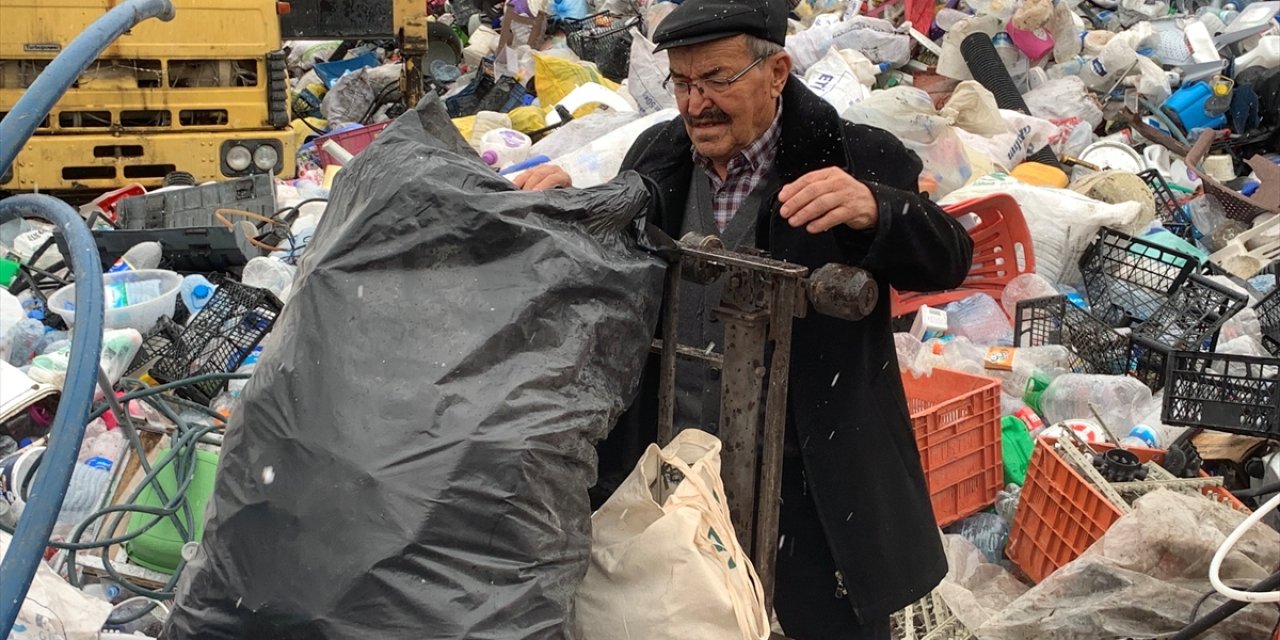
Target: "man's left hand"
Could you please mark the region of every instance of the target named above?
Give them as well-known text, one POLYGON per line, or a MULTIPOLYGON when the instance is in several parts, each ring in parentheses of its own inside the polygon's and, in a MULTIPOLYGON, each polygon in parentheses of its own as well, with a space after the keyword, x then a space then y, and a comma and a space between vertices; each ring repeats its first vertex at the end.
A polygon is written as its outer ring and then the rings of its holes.
POLYGON ((869 188, 840 168, 829 167, 808 173, 783 188, 780 193, 781 215, 793 227, 804 226, 811 234, 824 232, 840 224, 844 224, 856 230, 874 229, 878 220, 878 204, 869 188))

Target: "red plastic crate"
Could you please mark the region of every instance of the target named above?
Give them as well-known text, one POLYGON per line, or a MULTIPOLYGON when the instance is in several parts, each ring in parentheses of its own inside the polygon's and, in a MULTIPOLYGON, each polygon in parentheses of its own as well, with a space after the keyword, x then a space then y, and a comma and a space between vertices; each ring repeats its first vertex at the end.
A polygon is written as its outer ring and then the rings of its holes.
POLYGON ((316 149, 321 166, 325 167, 335 163, 335 159, 322 148, 326 141, 332 140, 354 156, 361 152, 371 144, 392 121, 388 121, 318 137, 315 141, 316 149))
POLYGON ((1000 403, 1000 382, 994 379, 935 367, 931 376, 916 379, 909 373, 903 373, 903 381, 915 437, 938 526, 945 526, 979 511, 993 503, 1003 481, 1003 463, 1001 450, 1000 403))
MULTIPOLYGON (((1065 461, 1054 448, 1055 439, 1039 437, 1030 463, 1006 548, 1006 556, 1035 582, 1039 583, 1055 571, 1078 557, 1104 534, 1123 513, 1065 461)), ((1211 487, 1203 491, 1239 510, 1248 512, 1247 508, 1223 487, 1211 487)), ((1163 450, 1130 447, 1129 451, 1135 454, 1142 463, 1162 460, 1163 450)), ((1108 444, 1090 443, 1096 453, 1115 447, 1108 444)))

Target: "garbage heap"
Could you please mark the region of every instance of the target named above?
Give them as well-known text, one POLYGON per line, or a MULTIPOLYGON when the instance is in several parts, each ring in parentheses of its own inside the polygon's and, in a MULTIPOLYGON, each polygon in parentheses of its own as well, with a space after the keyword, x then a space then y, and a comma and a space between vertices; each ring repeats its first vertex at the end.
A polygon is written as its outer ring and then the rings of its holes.
MULTIPOLYGON (((1280 4, 1086 0, 806 1, 794 3, 787 46, 798 78, 851 121, 887 128, 924 161, 920 185, 974 236, 974 265, 961 290, 893 294, 900 370, 939 526, 944 529, 953 570, 938 590, 896 617, 900 637, 1028 637, 1144 637, 1173 632, 1217 604, 1206 576, 1207 560, 1247 513, 1274 495, 1280 475, 1280 152, 1280 4)), ((155 630, 201 532, 223 432, 295 287, 294 274, 324 216, 335 180, 421 95, 438 94, 469 152, 507 179, 543 161, 563 166, 581 188, 613 179, 631 142, 648 126, 676 116, 665 56, 645 38, 676 5, 650 1, 519 0, 507 3, 459 1, 426 4, 428 48, 410 51, 392 42, 288 42, 298 173, 280 179, 259 175, 199 186, 179 172, 152 193, 136 186, 106 194, 81 208, 101 251, 108 301, 102 367, 111 391, 100 396, 50 548, 50 568, 37 588, 84 587, 65 594, 86 629, 155 630), (153 517, 108 517, 111 504, 127 508, 153 517)), ((30 387, 0 419, 0 466, 11 488, 33 473, 65 377, 75 312, 58 230, 30 220, 0 225, 0 368, 30 387)), ((1280 549, 1275 530, 1255 526, 1226 558, 1230 579, 1252 585, 1275 569, 1280 549)), ((1264 637, 1276 623, 1275 611, 1252 605, 1211 630, 1220 637, 1264 637)), ((11 528, 23 506, 20 491, 0 499, 0 526, 11 528)))

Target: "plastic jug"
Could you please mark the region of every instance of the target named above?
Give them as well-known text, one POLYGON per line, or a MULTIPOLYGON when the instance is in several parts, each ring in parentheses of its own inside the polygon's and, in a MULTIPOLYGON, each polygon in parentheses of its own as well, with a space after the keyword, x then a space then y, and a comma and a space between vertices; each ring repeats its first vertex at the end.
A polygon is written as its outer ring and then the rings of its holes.
POLYGON ((1235 59, 1235 71, 1237 75, 1244 69, 1254 66, 1262 66, 1269 69, 1280 66, 1280 35, 1266 35, 1261 38, 1255 48, 1235 59))
POLYGON ((1175 115, 1185 131, 1190 131, 1203 128, 1218 129, 1226 126, 1226 119, 1225 115, 1212 116, 1206 113, 1205 103, 1214 95, 1212 87, 1206 82, 1199 82, 1177 89, 1161 108, 1167 113, 1175 115))
POLYGON ((481 141, 481 158, 490 166, 501 169, 515 163, 522 162, 528 158, 532 144, 531 139, 526 135, 516 130, 503 128, 490 131, 484 135, 481 141))

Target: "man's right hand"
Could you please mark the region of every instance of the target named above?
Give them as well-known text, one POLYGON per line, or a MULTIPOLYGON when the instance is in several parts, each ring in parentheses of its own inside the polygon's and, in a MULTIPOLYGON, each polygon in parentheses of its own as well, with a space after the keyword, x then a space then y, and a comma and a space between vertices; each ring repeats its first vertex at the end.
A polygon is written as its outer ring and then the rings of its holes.
POLYGON ((516 176, 513 181, 518 188, 528 191, 536 191, 572 187, 572 181, 569 175, 561 168, 553 164, 545 163, 534 167, 516 176))

